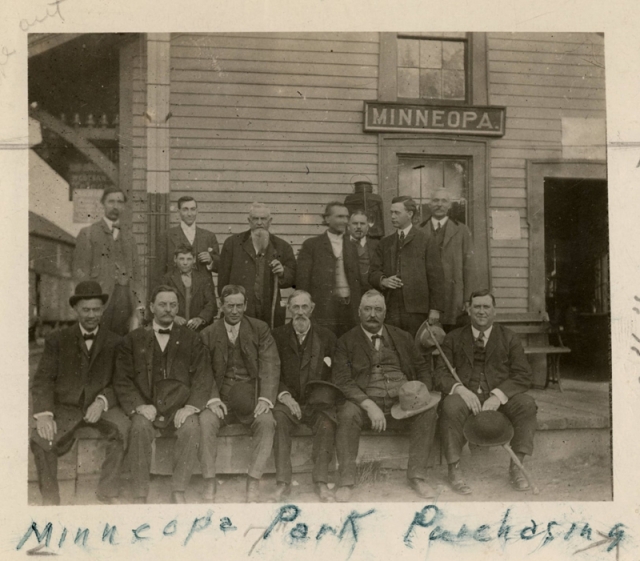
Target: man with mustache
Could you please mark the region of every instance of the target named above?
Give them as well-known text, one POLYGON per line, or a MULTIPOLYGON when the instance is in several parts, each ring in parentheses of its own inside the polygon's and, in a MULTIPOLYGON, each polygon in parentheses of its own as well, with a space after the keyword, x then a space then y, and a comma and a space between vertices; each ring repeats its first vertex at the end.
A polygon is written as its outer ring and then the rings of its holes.
POLYGON ((78 235, 73 257, 72 271, 77 282, 89 280, 98 282, 109 297, 102 319, 101 325, 106 329, 122 336, 127 335, 129 328, 138 326, 144 312, 144 297, 138 262, 137 245, 130 231, 121 227, 120 219, 126 202, 126 194, 117 186, 108 186, 104 191, 101 200, 104 211, 103 219, 81 230, 78 235))
POLYGON ((315 306, 309 293, 298 289, 288 298, 288 309, 292 319, 290 323, 274 329, 272 333, 277 346, 281 362, 280 382, 277 401, 273 412, 276 423, 274 446, 277 485, 274 500, 278 501, 290 495, 292 475, 291 453, 292 441, 291 432, 303 423, 314 430, 312 457, 313 467, 313 483, 322 502, 333 502, 333 496, 327 485, 329 465, 333 458, 335 446, 335 409, 330 402, 320 403, 320 392, 331 392, 331 367, 336 341, 335 335, 328 329, 315 323, 311 318, 315 306), (324 384, 316 384, 319 380, 324 384))
POLYGON ((360 209, 354 211, 349 218, 348 229, 349 239, 356 247, 358 255, 358 260, 362 283, 362 291, 365 292, 372 288, 368 281, 369 274, 372 257, 376 250, 380 240, 369 238, 367 236, 369 229, 368 218, 364 210, 360 209))
POLYGON ((294 286, 296 276, 296 260, 290 244, 269 232, 272 221, 270 210, 263 204, 255 202, 250 206, 248 219, 250 230, 229 237, 224 242, 220 258, 218 284, 219 288, 232 284, 243 286, 246 292, 246 315, 260 320, 270 325, 277 326, 285 323, 285 310, 280 304, 282 298, 281 289, 294 286), (275 293, 276 281, 278 289, 275 293), (273 307, 275 297, 275 311, 273 307))

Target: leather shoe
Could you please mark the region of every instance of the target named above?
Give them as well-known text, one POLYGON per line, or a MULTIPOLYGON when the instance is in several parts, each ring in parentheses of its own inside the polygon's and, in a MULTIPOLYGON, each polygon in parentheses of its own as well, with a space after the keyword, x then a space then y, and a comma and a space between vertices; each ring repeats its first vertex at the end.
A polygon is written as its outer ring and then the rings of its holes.
POLYGON ((247 478, 246 495, 246 503, 258 503, 259 501, 260 490, 259 487, 259 480, 248 476, 247 478))
POLYGON ((132 504, 146 504, 147 502, 147 498, 145 497, 134 497, 132 502, 134 503, 132 504))
POLYGON ((217 482, 215 478, 206 478, 204 481, 204 489, 202 494, 202 498, 203 502, 211 503, 215 501, 215 497, 217 488, 217 482))
POLYGON ((186 504, 185 492, 181 491, 175 491, 173 492, 172 493, 172 503, 175 504, 186 504))
POLYGON ((427 484, 424 480, 417 478, 409 479, 409 484, 416 494, 422 498, 426 499, 435 497, 435 492, 431 486, 427 484))
POLYGON ((525 491, 529 490, 530 486, 525 476, 520 469, 516 465, 511 465, 509 471, 509 477, 511 485, 515 490, 520 491, 525 491))
POLYGON ((337 490, 335 494, 335 500, 338 502, 349 502, 351 497, 352 490, 352 486, 340 486, 337 490))
POLYGON ((461 470, 458 463, 449 465, 448 475, 448 479, 452 489, 457 493, 463 495, 468 495, 472 493, 471 488, 467 485, 462 476, 461 470))
POLYGON ((277 482, 276 489, 272 497, 272 502, 280 502, 287 498, 291 493, 291 485, 287 483, 281 482, 277 482))
POLYGON ((316 491, 322 503, 323 502, 335 502, 336 499, 331 491, 328 487, 326 483, 322 482, 318 482, 316 485, 316 491))

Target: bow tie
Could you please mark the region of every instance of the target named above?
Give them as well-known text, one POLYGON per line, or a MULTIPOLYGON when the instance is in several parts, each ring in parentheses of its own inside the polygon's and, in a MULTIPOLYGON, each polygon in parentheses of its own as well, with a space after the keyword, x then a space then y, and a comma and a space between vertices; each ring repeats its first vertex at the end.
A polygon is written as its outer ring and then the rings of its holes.
POLYGON ((90 340, 94 340, 96 337, 97 336, 95 332, 91 332, 93 333, 83 333, 83 338, 85 341, 90 340))
POLYGON ((171 329, 169 328, 163 329, 161 328, 157 330, 157 332, 158 334, 169 335, 171 334, 171 329))

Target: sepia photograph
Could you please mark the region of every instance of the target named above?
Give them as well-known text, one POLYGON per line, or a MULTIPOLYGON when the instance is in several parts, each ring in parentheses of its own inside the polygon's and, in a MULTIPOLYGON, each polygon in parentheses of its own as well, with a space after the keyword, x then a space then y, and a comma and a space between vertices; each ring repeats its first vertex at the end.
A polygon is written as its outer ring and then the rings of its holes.
POLYGON ((180 504, 248 503, 613 502, 611 308, 605 77, 605 32, 425 32, 28 33, 28 374, 28 470, 15 479, 28 482, 27 505, 180 504))

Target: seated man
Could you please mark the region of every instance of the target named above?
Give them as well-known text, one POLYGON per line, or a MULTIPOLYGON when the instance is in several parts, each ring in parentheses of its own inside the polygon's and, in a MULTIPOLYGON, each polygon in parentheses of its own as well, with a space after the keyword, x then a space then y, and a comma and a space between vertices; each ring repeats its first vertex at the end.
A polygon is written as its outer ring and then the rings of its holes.
POLYGON ((130 423, 117 404, 112 381, 117 346, 121 337, 99 326, 107 298, 97 281, 84 281, 79 283, 69 301, 79 318, 77 324, 52 333, 46 340, 43 354, 33 379, 31 389, 36 422, 36 427, 31 437, 31 448, 34 455, 44 505, 59 505, 60 501, 57 473, 58 456, 68 452, 74 443, 74 433, 80 428, 90 426, 98 430, 107 440, 106 455, 102 468, 96 495, 101 502, 116 503, 119 492, 119 476, 124 453, 124 444, 130 423))
POLYGON ((217 312, 217 306, 214 287, 210 272, 205 269, 194 269, 196 261, 192 248, 182 244, 176 248, 174 256, 175 269, 165 275, 162 283, 176 289, 178 296, 179 307, 178 312, 174 320, 177 325, 185 325, 192 330, 199 330, 211 323, 217 312))
MULTIPOLYGON (((435 376, 439 388, 446 396, 442 403, 440 425, 444 454, 448 464, 449 481, 454 491, 463 494, 470 494, 471 490, 462 477, 459 465, 460 454, 465 442, 463 431, 465 421, 471 413, 476 414, 482 410, 499 410, 509 418, 514 428, 514 436, 510 445, 520 461, 533 452, 533 441, 536 428, 536 405, 534 399, 524 393, 532 384, 532 375, 521 342, 512 331, 495 322, 495 298, 487 289, 471 293, 468 312, 471 319, 471 324, 453 331, 446 335, 442 348, 463 384, 456 382, 442 359, 438 359, 435 376)), ((512 461, 509 470, 511 484, 516 490, 523 491, 528 489, 529 485, 524 475, 512 461)))
POLYGON ((359 308, 360 325, 350 330, 338 340, 333 367, 334 380, 348 400, 337 409, 338 425, 336 439, 336 446, 339 465, 340 485, 336 493, 336 501, 348 502, 356 476, 356 461, 361 430, 370 427, 379 432, 395 427, 410 431, 410 445, 407 475, 410 485, 420 497, 429 498, 434 496, 433 489, 426 483, 428 461, 434 435, 437 415, 435 406, 440 399, 434 395, 429 396, 428 392, 432 387, 431 372, 414 344, 413 338, 406 332, 384 323, 386 309, 385 300, 381 293, 372 289, 363 295, 359 308), (417 390, 428 399, 417 415, 389 418, 392 408, 398 401, 399 390, 409 381, 423 382, 417 390))
POLYGON ((178 309, 178 298, 175 288, 161 284, 153 290, 149 307, 153 318, 151 326, 138 328, 127 335, 118 349, 114 387, 123 409, 131 418, 132 423, 129 438, 129 455, 134 503, 145 503, 149 490, 152 443, 157 434, 174 434, 178 437, 174 449, 172 484, 172 501, 179 504, 185 503, 185 492, 197 462, 200 437, 200 430, 197 413, 205 406, 212 386, 212 374, 206 351, 198 335, 191 330, 174 322, 178 309))
POLYGON ((201 331, 201 337, 210 353, 214 379, 207 408, 200 415, 202 438, 201 462, 205 488, 203 499, 210 502, 214 501, 216 490, 216 443, 219 427, 223 424, 240 423, 251 427, 253 439, 253 452, 248 470, 246 502, 259 502, 259 483, 272 450, 275 427, 275 423, 271 410, 276 399, 280 373, 280 360, 275 342, 265 322, 245 315, 247 303, 244 286, 228 285, 221 290, 221 307, 224 317, 201 331))
POLYGON ((292 444, 291 431, 297 426, 304 424, 312 428, 314 432, 312 459, 314 465, 312 478, 319 496, 323 502, 333 502, 333 495, 327 486, 329 465, 334 456, 335 446, 335 408, 330 405, 322 409, 309 401, 316 400, 319 389, 313 394, 315 384, 309 382, 322 380, 329 383, 331 379, 331 367, 336 341, 335 335, 328 329, 313 322, 311 316, 315 306, 308 292, 297 290, 288 297, 288 309, 292 318, 291 322, 273 330, 273 336, 276 342, 281 362, 280 381, 278 400, 273 412, 276 422, 276 432, 274 446, 277 488, 274 498, 276 502, 290 494, 292 474, 291 453, 292 444))

